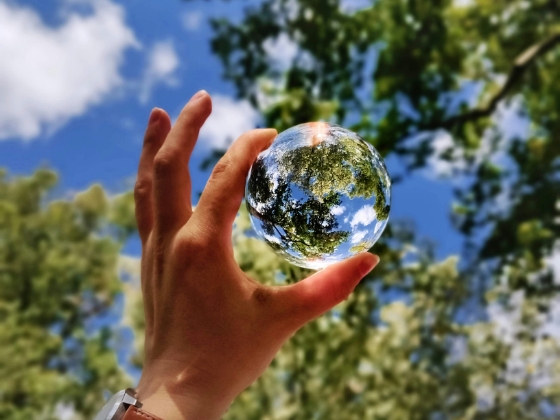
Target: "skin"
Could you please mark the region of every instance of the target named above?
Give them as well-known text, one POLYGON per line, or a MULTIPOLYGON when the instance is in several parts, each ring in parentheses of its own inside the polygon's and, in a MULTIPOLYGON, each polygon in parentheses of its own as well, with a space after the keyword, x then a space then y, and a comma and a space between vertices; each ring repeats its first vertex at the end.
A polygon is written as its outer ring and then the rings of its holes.
POLYGON ((274 287, 263 285, 245 275, 234 260, 231 237, 233 223, 243 198, 246 176, 258 153, 267 148, 278 132, 272 129, 253 130, 242 135, 217 164, 194 212, 191 203, 191 184, 188 163, 201 127, 211 112, 211 97, 202 90, 188 102, 173 128, 166 112, 157 108, 152 111, 146 131, 135 190, 136 214, 142 245, 142 288, 146 318, 145 361, 143 373, 137 391, 144 410, 164 419, 220 419, 237 395, 257 379, 266 369, 282 345, 302 326, 347 298, 362 278, 375 267, 380 259, 375 255, 364 253, 329 267, 294 285, 274 287))

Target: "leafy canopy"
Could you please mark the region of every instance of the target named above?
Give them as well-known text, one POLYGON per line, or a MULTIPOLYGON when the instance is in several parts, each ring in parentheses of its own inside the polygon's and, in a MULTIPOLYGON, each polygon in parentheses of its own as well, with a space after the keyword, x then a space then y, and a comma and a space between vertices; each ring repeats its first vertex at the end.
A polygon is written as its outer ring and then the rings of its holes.
POLYGON ((47 194, 56 184, 55 173, 45 170, 40 170, 25 178, 8 178, 6 172, 0 172, 0 418, 13 420, 34 419, 58 419, 58 411, 64 407, 72 411, 76 419, 91 419, 100 407, 104 390, 122 388, 130 384, 130 379, 118 365, 113 343, 119 330, 101 319, 111 314, 122 286, 117 270, 121 241, 130 232, 131 194, 125 194, 110 201, 100 186, 95 186, 75 196, 73 200, 46 201, 47 194))
MULTIPOLYGON (((417 241, 408 225, 393 221, 374 250, 383 263, 338 310, 303 329, 285 349, 263 379, 236 402, 229 418, 483 419, 548 418, 559 415, 558 333, 551 327, 560 284, 550 262, 557 258, 560 209, 560 22, 556 0, 479 0, 465 1, 377 0, 352 11, 338 0, 268 0, 246 8, 243 20, 213 19, 213 50, 222 60, 225 78, 264 115, 266 125, 283 130, 299 123, 327 119, 357 132, 385 156, 398 158, 406 167, 403 178, 426 166, 443 174, 456 190, 451 216, 457 230, 465 236, 465 251, 459 260, 433 261, 431 246, 417 241), (297 52, 287 61, 275 47, 290 42, 297 52)), ((300 273, 289 268, 279 268, 289 282, 299 279, 300 273)), ((242 251, 248 271, 259 264, 242 251)))

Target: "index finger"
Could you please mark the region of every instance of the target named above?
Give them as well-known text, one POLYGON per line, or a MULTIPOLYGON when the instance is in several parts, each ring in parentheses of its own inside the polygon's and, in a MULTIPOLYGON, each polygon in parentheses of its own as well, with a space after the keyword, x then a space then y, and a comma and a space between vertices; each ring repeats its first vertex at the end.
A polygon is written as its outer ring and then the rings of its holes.
POLYGON ((269 146, 278 133, 275 129, 255 129, 244 134, 235 142, 216 165, 192 217, 195 223, 200 226, 204 226, 216 236, 230 240, 233 223, 242 201, 244 194, 246 178, 250 168, 260 152, 269 146))

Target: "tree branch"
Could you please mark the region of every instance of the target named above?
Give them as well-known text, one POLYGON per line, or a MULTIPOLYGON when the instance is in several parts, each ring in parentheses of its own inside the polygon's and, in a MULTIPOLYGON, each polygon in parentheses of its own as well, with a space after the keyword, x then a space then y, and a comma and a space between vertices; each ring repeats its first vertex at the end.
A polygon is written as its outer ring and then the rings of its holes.
POLYGON ((462 124, 466 122, 489 116, 495 111, 500 101, 506 97, 528 69, 533 65, 536 59, 550 50, 560 42, 560 33, 555 33, 539 43, 533 45, 527 49, 514 60, 514 65, 501 89, 496 93, 485 107, 476 108, 465 113, 450 118, 436 125, 430 125, 429 129, 442 128, 451 128, 456 125, 462 124))

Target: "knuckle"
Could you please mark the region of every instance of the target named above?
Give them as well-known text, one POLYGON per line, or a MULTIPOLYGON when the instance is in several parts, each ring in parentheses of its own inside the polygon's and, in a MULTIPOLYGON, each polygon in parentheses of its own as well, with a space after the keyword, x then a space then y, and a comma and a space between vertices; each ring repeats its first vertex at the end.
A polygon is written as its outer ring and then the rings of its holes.
POLYGON ((165 174, 169 172, 173 165, 175 159, 173 157, 171 153, 167 152, 159 152, 154 159, 154 173, 157 175, 165 174))
POLYGON ((232 165, 229 158, 225 157, 224 157, 218 161, 213 170, 212 174, 212 178, 216 178, 221 176, 224 174, 228 173, 232 165))
POLYGON ((208 95, 207 97, 193 102, 189 102, 184 108, 182 112, 185 113, 185 116, 192 120, 202 123, 201 119, 205 118, 212 110, 212 103, 208 95))
POLYGON ((140 179, 136 181, 134 188, 134 197, 136 202, 140 201, 144 201, 149 195, 151 191, 151 180, 145 179, 140 179))
POLYGON ((176 256, 179 260, 192 262, 193 261, 197 261, 202 262, 206 260, 210 250, 212 249, 212 244, 201 235, 195 235, 188 233, 178 233, 173 241, 172 250, 172 254, 176 256))
POLYGON ((246 171, 244 167, 244 162, 235 162, 229 157, 224 157, 217 163, 213 171, 211 176, 212 182, 218 181, 227 183, 225 184, 234 187, 240 179, 245 179, 248 167, 246 171))
POLYGON ((149 127, 146 131, 144 137, 144 146, 146 147, 150 147, 154 144, 159 143, 159 139, 158 132, 153 128, 149 127))

